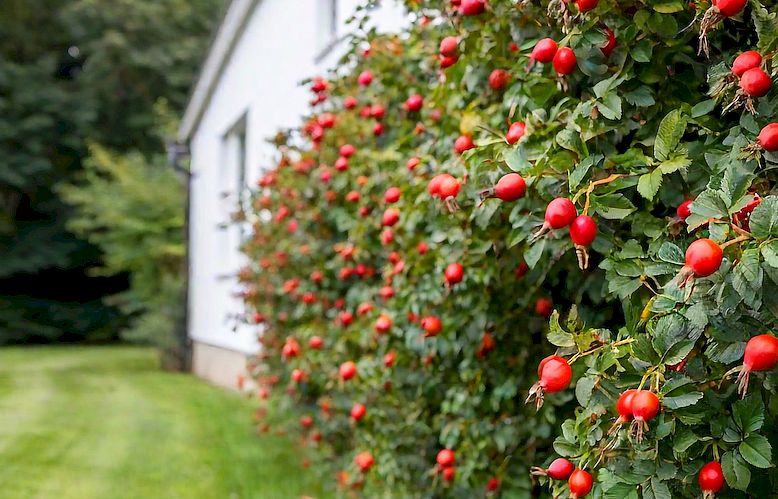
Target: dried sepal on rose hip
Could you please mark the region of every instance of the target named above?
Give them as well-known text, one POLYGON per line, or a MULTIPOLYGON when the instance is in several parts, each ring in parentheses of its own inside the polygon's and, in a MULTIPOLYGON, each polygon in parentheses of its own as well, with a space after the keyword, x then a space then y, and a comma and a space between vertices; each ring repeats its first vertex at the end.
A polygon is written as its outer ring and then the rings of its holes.
POLYGON ((704 14, 700 24, 699 37, 698 55, 703 54, 707 57, 709 56, 709 46, 707 38, 708 34, 720 24, 725 19, 736 15, 742 11, 747 3, 747 0, 713 0, 711 7, 704 14))
POLYGON ((538 376, 539 380, 531 387, 525 403, 535 402, 537 410, 542 407, 545 394, 559 392, 569 387, 572 377, 572 369, 565 358, 556 355, 552 355, 543 359, 540 363, 538 369, 538 376))

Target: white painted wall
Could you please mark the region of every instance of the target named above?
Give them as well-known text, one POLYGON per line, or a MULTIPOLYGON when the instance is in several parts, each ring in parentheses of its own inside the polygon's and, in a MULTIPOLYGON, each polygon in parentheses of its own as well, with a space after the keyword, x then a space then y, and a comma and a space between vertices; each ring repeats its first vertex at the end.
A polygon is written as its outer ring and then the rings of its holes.
MULTIPOLYGON (((331 0, 260 0, 215 85, 199 123, 189 135, 193 174, 191 190, 189 335, 195 341, 248 353, 257 351, 256 326, 241 326, 233 331, 235 321, 229 316, 245 313, 241 300, 232 296, 238 287, 235 275, 244 262, 237 249, 241 238, 239 227, 222 228, 236 204, 237 172, 229 169, 231 149, 225 142, 225 134, 245 116, 247 174, 245 182, 253 187, 265 168, 274 163, 273 148, 264 142, 280 128, 298 125, 312 95, 307 88, 298 87, 299 80, 320 74, 337 59, 339 47, 317 64, 315 57, 321 53, 325 37, 321 30, 326 23, 322 16, 331 0), (233 195, 223 199, 224 191, 233 195)), ((407 22, 398 2, 385 0, 384 5, 372 16, 382 31, 396 31, 407 22)), ((345 33, 343 22, 362 0, 338 0, 338 37, 345 33)))

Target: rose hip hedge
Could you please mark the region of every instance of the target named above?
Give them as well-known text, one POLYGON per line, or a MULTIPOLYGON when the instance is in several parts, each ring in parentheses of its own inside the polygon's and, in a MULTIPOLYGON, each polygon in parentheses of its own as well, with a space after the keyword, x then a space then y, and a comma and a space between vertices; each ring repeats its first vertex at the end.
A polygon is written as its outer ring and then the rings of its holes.
POLYGON ((300 128, 278 134, 278 164, 261 179, 251 205, 236 218, 254 228, 243 249, 253 262, 240 273, 251 321, 264 323, 263 349, 253 369, 262 400, 273 392, 301 418, 297 430, 320 458, 312 464, 344 489, 370 497, 559 497, 656 498, 729 497, 776 497, 778 486, 772 450, 778 442, 778 339, 778 174, 778 90, 771 88, 778 71, 778 5, 773 1, 718 0, 717 6, 680 0, 543 2, 406 1, 415 21, 400 36, 379 35, 365 27, 369 8, 359 12, 351 51, 333 73, 311 81, 312 112, 300 128))

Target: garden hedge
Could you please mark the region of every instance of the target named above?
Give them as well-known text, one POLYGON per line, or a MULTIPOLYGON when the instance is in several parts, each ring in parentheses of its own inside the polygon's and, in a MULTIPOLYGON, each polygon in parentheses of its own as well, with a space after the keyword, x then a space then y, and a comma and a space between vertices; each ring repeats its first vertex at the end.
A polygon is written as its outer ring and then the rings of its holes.
POLYGON ((312 92, 311 113, 300 127, 277 134, 278 162, 260 181, 252 198, 234 217, 250 229, 243 248, 251 263, 240 272, 249 323, 260 323, 262 350, 251 366, 260 397, 289 408, 304 443, 317 448, 312 464, 346 492, 373 497, 592 497, 623 498, 775 497, 778 492, 772 449, 778 441, 778 339, 778 199, 776 195, 778 90, 771 88, 778 66, 771 58, 778 47, 778 5, 771 1, 719 0, 717 5, 677 0, 479 1, 407 1, 411 25, 399 35, 379 34, 369 27, 370 4, 356 13, 351 49, 334 71, 308 81, 312 92))

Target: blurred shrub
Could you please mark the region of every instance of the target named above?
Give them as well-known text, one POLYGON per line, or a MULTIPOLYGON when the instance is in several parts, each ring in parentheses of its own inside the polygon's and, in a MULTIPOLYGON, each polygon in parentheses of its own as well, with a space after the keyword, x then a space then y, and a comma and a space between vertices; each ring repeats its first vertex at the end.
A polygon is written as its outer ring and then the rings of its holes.
POLYGON ((63 198, 77 209, 67 227, 100 248, 104 253, 102 265, 91 270, 95 275, 129 274, 130 287, 127 291, 107 297, 108 302, 117 306, 132 317, 131 326, 122 334, 127 340, 151 342, 167 350, 176 347, 174 332, 183 312, 182 300, 185 245, 183 237, 185 195, 182 181, 166 163, 166 157, 160 154, 147 158, 138 153, 118 154, 94 144, 79 181, 61 188, 63 198))

